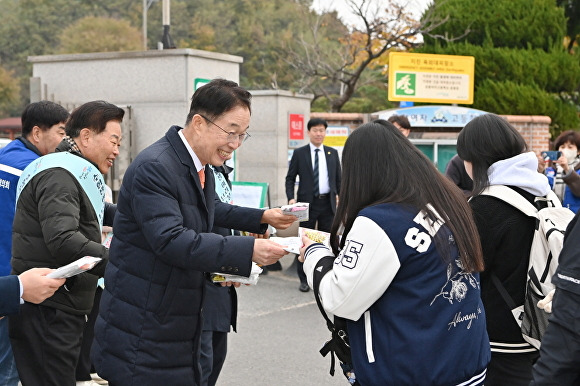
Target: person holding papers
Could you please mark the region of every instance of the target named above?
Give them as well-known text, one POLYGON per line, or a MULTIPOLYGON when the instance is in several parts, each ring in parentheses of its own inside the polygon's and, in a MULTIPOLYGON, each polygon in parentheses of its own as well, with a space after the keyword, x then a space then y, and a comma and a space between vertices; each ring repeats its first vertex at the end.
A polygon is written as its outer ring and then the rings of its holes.
POLYGON ((98 276, 103 274, 109 251, 101 243, 101 228, 104 223, 110 226, 115 207, 105 207, 104 200, 105 189, 102 174, 108 172, 118 154, 121 141, 121 123, 125 112, 121 108, 103 101, 92 101, 84 104, 73 111, 65 127, 66 135, 54 153, 41 157, 34 161, 21 173, 17 189, 17 203, 13 226, 11 272, 18 275, 32 267, 60 268, 86 255, 103 259, 94 269, 69 278, 53 295, 40 304, 24 303, 20 309, 20 313, 9 317, 9 333, 17 368, 23 385, 54 385, 62 386, 75 385, 75 367, 78 359, 86 317, 92 307, 98 276))
POLYGON ((21 305, 24 301, 37 304, 52 296, 57 289, 65 282, 64 279, 53 279, 45 276, 53 271, 52 269, 44 268, 32 268, 18 276, 14 275, 2 276, 0 278, 0 313, 0 320, 6 315, 17 313, 21 305))
POLYGON ((287 228, 296 220, 295 216, 282 214, 281 208, 264 210, 237 207, 220 201, 215 192, 216 180, 210 166, 222 166, 249 136, 251 94, 234 82, 222 79, 214 79, 194 92, 184 128, 172 125, 163 137, 140 153, 126 170, 118 200, 118 210, 114 221, 115 237, 111 245, 110 258, 105 274, 105 286, 95 327, 95 338, 92 349, 92 359, 98 374, 113 386, 138 385, 201 385, 201 371, 199 359, 206 280, 206 273, 216 272, 249 277, 253 263, 271 265, 286 254, 280 245, 265 239, 236 236, 223 236, 211 232, 214 225, 256 233, 265 233, 268 224, 280 228, 287 228))

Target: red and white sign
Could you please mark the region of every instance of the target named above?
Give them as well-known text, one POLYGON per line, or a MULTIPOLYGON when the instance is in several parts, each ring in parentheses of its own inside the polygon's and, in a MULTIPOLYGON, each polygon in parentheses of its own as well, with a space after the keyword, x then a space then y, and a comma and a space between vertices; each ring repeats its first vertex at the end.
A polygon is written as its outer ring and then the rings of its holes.
POLYGON ((304 140, 304 114, 289 114, 289 140, 304 140))

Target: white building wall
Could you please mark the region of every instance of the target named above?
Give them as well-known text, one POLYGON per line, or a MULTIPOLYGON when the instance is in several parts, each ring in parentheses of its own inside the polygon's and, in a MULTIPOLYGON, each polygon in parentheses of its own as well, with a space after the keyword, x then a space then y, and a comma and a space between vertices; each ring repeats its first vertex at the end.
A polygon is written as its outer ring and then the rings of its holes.
MULTIPOLYGON (((225 78, 239 83, 239 68, 243 59, 237 56, 191 49, 172 49, 153 51, 96 53, 38 56, 28 57, 33 66, 33 76, 31 80, 31 102, 47 99, 61 104, 70 110, 90 100, 104 100, 125 108, 127 113, 123 126, 123 144, 122 151, 126 152, 115 165, 112 190, 118 190, 125 169, 138 153, 164 135, 171 125, 183 126, 187 117, 195 79, 225 78)), ((288 113, 304 114, 304 126, 308 120, 312 95, 296 95, 290 91, 272 90, 268 91, 253 91, 252 117, 249 131, 252 137, 236 153, 236 180, 254 182, 269 182, 272 205, 286 204, 284 181, 288 165, 288 143, 289 122, 288 113)))

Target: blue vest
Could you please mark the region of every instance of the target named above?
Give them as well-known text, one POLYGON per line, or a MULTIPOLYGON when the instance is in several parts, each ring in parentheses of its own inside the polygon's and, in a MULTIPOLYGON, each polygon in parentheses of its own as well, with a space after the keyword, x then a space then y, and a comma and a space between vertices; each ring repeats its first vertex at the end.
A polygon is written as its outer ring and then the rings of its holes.
POLYGON ((27 148, 24 143, 19 140, 14 140, 0 150, 0 276, 10 275, 11 269, 10 262, 11 258, 12 236, 12 224, 14 219, 16 198, 16 189, 19 178, 23 170, 33 161, 40 157, 35 152, 27 148))

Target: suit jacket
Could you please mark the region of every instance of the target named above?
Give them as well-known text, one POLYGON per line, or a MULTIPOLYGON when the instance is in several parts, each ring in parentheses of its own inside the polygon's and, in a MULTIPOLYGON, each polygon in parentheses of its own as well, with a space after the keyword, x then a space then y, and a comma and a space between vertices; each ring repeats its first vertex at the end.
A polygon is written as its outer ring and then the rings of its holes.
MULTIPOLYGON (((288 172, 286 178, 286 193, 288 200, 294 199, 294 187, 297 175, 299 177, 299 185, 297 193, 297 201, 312 203, 314 198, 313 194, 314 184, 313 166, 310 151, 310 144, 295 150, 292 156, 288 172)), ((336 211, 336 197, 340 191, 341 177, 341 168, 338 153, 334 148, 323 146, 327 166, 330 188, 330 197, 332 209, 335 214, 336 211)))
MULTIPOLYGON (((228 287, 224 287, 215 284, 207 279, 203 311, 203 331, 207 331, 230 332, 230 324, 236 332, 237 310, 237 294, 234 286, 228 287)), ((231 183, 229 179, 229 174, 233 169, 225 164, 214 168, 222 174, 231 188, 231 183)), ((211 232, 224 236, 232 236, 232 230, 224 227, 214 226, 211 232)), ((234 235, 240 235, 239 231, 234 231, 234 235)))
POLYGON ((115 234, 110 249, 110 259, 105 272, 106 285, 102 295, 92 349, 92 359, 97 372, 113 384, 122 385, 169 385, 192 386, 200 384, 200 368, 197 362, 202 327, 201 320, 206 281, 204 272, 221 272, 249 276, 254 244, 252 237, 224 237, 211 233, 213 224, 258 233, 263 232, 267 226, 260 227, 263 210, 238 207, 220 202, 216 197, 213 172, 206 166, 205 190, 202 190, 198 174, 193 161, 178 133, 181 128, 173 126, 164 137, 141 152, 131 164, 125 173, 118 200, 118 207, 114 223, 115 234))
POLYGON ((17 313, 19 309, 20 303, 20 287, 18 277, 15 275, 6 276, 0 277, 0 316, 2 316, 17 313))

